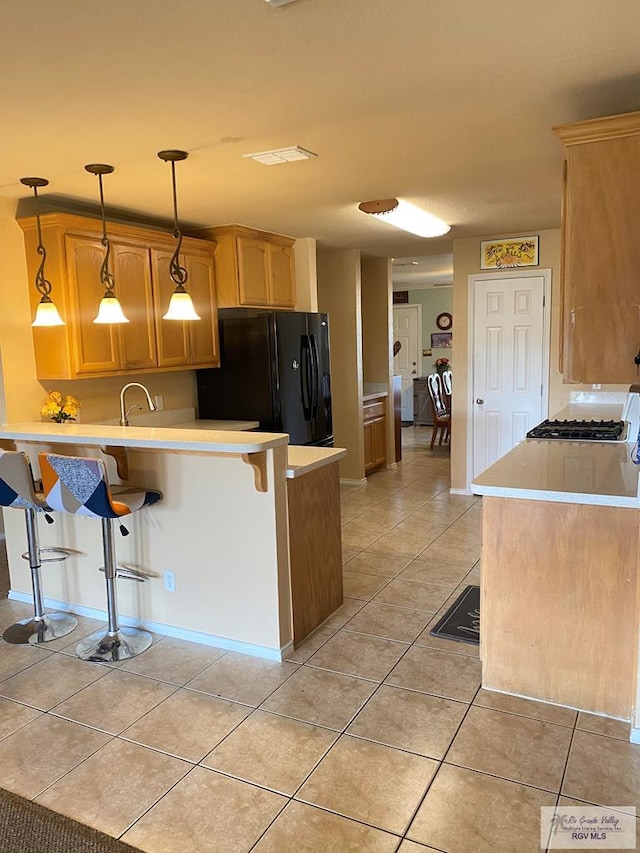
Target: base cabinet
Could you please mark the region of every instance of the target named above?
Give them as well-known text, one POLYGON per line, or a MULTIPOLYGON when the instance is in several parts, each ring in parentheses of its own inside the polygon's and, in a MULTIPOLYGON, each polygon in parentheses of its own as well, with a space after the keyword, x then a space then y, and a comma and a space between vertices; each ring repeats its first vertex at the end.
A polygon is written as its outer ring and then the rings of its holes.
MULTIPOLYGON (((57 327, 37 327, 32 329, 37 373, 39 379, 70 379, 172 369, 219 366, 214 257, 215 245, 207 241, 184 238, 180 261, 188 271, 187 289, 202 320, 189 323, 163 320, 175 286, 169 276, 169 262, 175 249, 175 242, 170 234, 118 223, 107 224, 111 247, 110 269, 114 277, 116 294, 130 323, 117 325, 102 325, 93 323, 104 291, 100 283, 100 270, 106 253, 101 241, 101 223, 97 220, 65 214, 47 214, 41 217, 43 240, 47 253, 47 276, 53 284, 52 297, 66 325, 57 327)), ((35 218, 18 220, 24 232, 32 313, 36 311, 39 295, 32 284, 39 262, 35 218)))
POLYGON ((290 562, 294 644, 299 643, 343 603, 341 533, 339 463, 332 463, 301 476, 287 480, 290 562))
POLYGON ((215 258, 218 302, 219 307, 265 307, 294 309, 296 299, 293 245, 295 241, 291 238, 238 225, 229 225, 200 230, 195 235, 215 241, 217 245, 215 258))
POLYGON ((365 475, 386 466, 386 409, 387 399, 385 395, 378 398, 365 401, 363 405, 363 416, 365 471, 365 475))

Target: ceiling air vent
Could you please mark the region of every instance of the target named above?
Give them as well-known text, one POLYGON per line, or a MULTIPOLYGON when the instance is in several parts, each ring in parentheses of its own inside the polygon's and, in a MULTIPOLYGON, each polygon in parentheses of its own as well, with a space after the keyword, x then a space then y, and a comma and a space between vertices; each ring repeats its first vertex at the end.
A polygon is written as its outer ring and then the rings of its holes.
POLYGON ((246 158, 252 159, 265 165, 273 165, 309 159, 319 156, 318 155, 298 146, 286 148, 242 155, 246 158))

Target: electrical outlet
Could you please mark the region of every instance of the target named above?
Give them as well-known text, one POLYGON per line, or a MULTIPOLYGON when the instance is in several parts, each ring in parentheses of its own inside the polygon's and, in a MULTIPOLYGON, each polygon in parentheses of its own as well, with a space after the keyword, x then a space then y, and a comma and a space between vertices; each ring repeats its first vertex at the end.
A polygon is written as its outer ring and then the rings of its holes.
POLYGON ((164 571, 164 580, 165 590, 171 592, 176 592, 176 584, 175 573, 172 571, 164 571))
POLYGON ((602 387, 600 383, 595 383, 597 384, 592 384, 592 390, 601 390, 601 386, 602 387))
POLYGON ((155 395, 154 397, 154 401, 156 406, 156 410, 161 412, 164 408, 164 400, 163 395, 155 395))

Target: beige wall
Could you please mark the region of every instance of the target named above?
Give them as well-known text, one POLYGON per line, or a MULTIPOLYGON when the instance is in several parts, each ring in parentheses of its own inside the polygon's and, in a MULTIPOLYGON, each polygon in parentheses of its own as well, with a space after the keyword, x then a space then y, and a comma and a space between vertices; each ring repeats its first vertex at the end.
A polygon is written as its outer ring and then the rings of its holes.
MULTIPOLYGON (((486 272, 480 269, 480 242, 495 235, 454 240, 453 349, 454 394, 452 400, 453 417, 452 434, 452 488, 464 490, 467 485, 467 441, 470 433, 471 403, 467 389, 468 378, 469 304, 469 275, 486 272)), ((533 273, 538 269, 551 269, 551 341, 549 383, 549 413, 551 417, 567 404, 571 390, 591 389, 590 385, 565 385, 559 370, 560 298, 560 228, 501 236, 525 236, 532 233, 539 233, 539 266, 530 268, 533 273)), ((603 390, 627 390, 627 386, 603 386, 603 390)))
POLYGON ((364 477, 364 442, 362 409, 361 405, 363 373, 361 288, 361 260, 359 250, 318 251, 317 262, 319 311, 329 313, 330 333, 332 401, 335 446, 347 448, 347 457, 340 462, 340 478, 361 481, 364 477))
POLYGON ((317 281, 316 239, 311 238, 299 238, 294 245, 295 280, 296 284, 296 310, 307 312, 318 312, 317 281))
MULTIPOLYGON (((37 381, 30 324, 32 320, 29 304, 28 288, 36 286, 28 278, 22 232, 15 220, 17 204, 14 200, 0 198, 0 293, 3 309, 0 313, 0 358, 1 362, 0 407, 1 422, 14 422, 40 420, 39 410, 48 392, 54 389, 77 397, 82 403, 80 418, 84 423, 119 417, 119 390, 129 378, 119 377, 65 381, 47 380, 41 383, 37 381)), ((148 386, 152 394, 163 394, 165 409, 194 407, 196 400, 195 377, 194 370, 133 376, 131 378, 148 386)), ((52 280, 54 301, 56 283, 52 280)))

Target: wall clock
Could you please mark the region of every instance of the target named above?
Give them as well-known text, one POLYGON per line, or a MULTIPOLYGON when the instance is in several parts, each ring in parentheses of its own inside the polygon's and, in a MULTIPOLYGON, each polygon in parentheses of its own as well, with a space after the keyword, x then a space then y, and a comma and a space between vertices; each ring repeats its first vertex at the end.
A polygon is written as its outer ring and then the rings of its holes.
POLYGON ((452 327, 452 315, 447 312, 443 312, 438 315, 436 319, 436 324, 439 329, 444 330, 450 330, 452 327))

